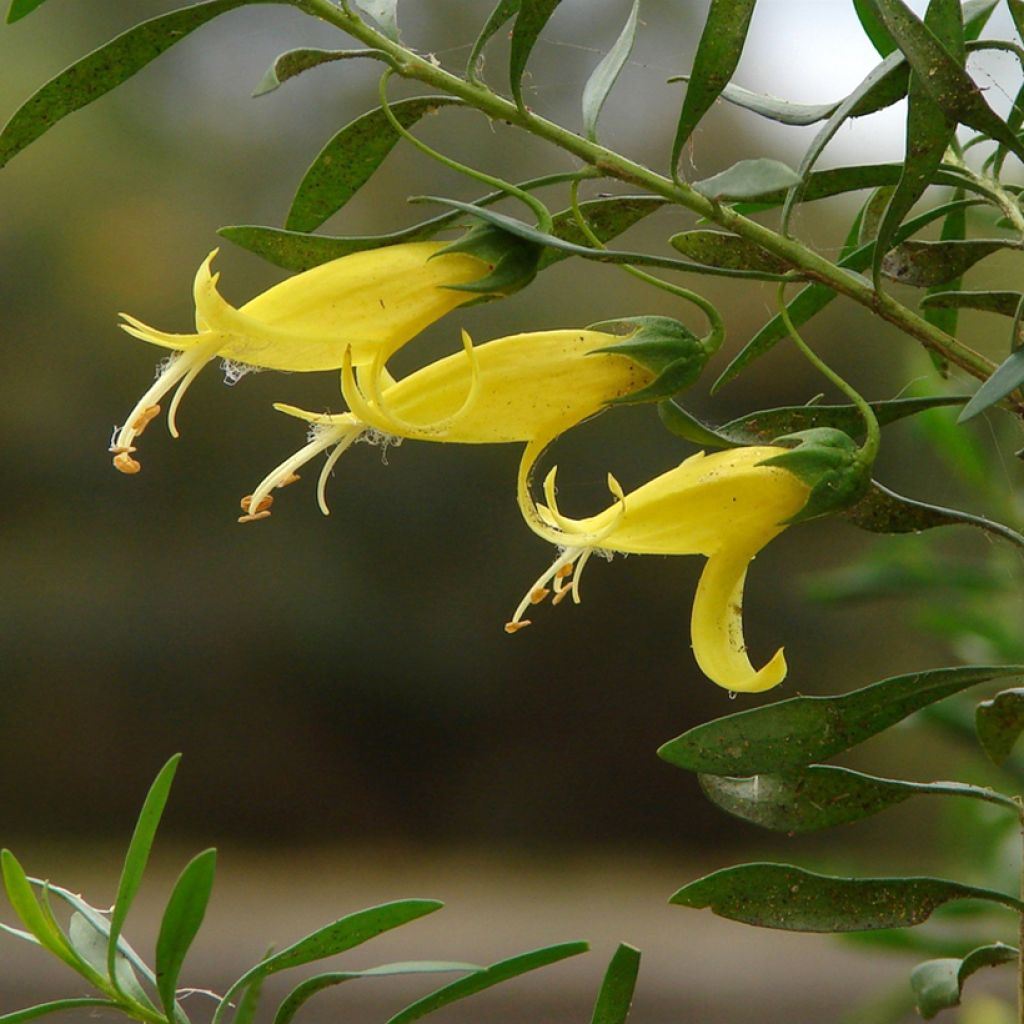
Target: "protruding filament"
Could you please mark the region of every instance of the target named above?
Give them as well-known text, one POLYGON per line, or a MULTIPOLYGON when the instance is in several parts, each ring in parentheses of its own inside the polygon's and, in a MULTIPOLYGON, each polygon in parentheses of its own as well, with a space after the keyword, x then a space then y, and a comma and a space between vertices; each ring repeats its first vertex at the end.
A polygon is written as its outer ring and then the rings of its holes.
POLYGON ((564 580, 573 574, 577 560, 588 553, 583 548, 570 548, 559 552, 555 561, 527 592, 517 608, 511 620, 505 626, 506 632, 511 634, 530 624, 530 620, 526 620, 522 618, 530 607, 542 603, 554 591, 553 603, 557 603, 564 594, 569 592, 569 588, 564 586, 564 580))

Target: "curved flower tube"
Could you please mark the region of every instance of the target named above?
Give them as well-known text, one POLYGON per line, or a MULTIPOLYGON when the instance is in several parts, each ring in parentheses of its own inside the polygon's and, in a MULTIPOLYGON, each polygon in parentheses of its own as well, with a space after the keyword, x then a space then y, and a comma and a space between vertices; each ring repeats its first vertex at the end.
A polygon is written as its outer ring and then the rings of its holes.
POLYGON ((288 278, 236 309, 217 290, 219 275, 210 270, 216 249, 204 260, 195 277, 196 333, 178 334, 159 331, 122 312, 122 329, 136 338, 176 351, 117 431, 111 446, 115 468, 130 474, 142 468, 132 456, 135 440, 160 412, 160 402, 177 385, 168 413, 168 429, 177 438, 175 415, 182 396, 205 364, 217 356, 257 367, 289 371, 317 371, 341 368, 347 350, 355 366, 386 358, 436 320, 476 296, 450 288, 482 279, 492 268, 485 261, 464 253, 441 253, 445 243, 415 242, 353 253, 288 278))
MULTIPOLYGON (((527 522, 536 533, 560 548, 553 565, 533 584, 505 629, 512 634, 531 623, 524 616, 531 605, 542 603, 551 593, 556 604, 569 593, 578 604, 580 575, 587 560, 593 552, 707 556, 708 560, 697 589, 691 617, 691 640, 696 661, 706 676, 731 691, 758 692, 777 686, 786 675, 786 661, 781 647, 761 669, 754 669, 747 655, 742 630, 742 595, 747 568, 760 549, 785 529, 786 521, 802 509, 810 492, 809 486, 785 468, 764 465, 764 461, 788 450, 777 447, 739 447, 709 455, 699 453, 626 495, 611 477, 608 481, 616 502, 599 514, 579 521, 562 516, 555 498, 555 469, 544 482, 545 504, 534 504, 525 485, 520 487, 520 500, 527 522)), ((521 485, 528 482, 528 470, 520 475, 521 485)))
POLYGON ((528 442, 528 451, 538 454, 559 434, 602 410, 608 403, 649 385, 656 375, 623 353, 602 351, 620 338, 603 332, 588 330, 562 330, 522 334, 496 339, 476 347, 463 331, 463 352, 444 357, 395 383, 386 372, 380 352, 370 365, 356 368, 347 356, 342 370, 342 390, 351 412, 338 415, 320 415, 280 404, 274 408, 308 421, 313 427, 308 444, 271 472, 243 502, 243 521, 268 516, 272 489, 289 484, 299 468, 322 451, 335 448, 320 477, 317 494, 322 512, 328 513, 324 495, 327 478, 341 453, 358 439, 368 436, 467 444, 528 442))

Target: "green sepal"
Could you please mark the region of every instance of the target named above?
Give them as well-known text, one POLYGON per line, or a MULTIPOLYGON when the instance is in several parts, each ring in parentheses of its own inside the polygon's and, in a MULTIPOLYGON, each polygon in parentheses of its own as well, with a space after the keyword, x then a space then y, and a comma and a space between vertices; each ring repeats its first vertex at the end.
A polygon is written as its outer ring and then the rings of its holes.
POLYGON ((784 468, 810 486, 811 490, 807 501, 802 509, 785 522, 795 523, 829 514, 852 505, 862 497, 870 484, 871 465, 865 464, 856 442, 845 432, 832 428, 818 427, 775 438, 774 444, 786 446, 788 442, 797 442, 791 450, 763 461, 760 465, 769 465, 784 468))
POLYGON ((493 269, 484 277, 472 283, 445 286, 450 289, 488 296, 508 296, 527 286, 537 275, 539 263, 544 247, 527 239, 512 234, 493 224, 481 223, 470 229, 465 235, 446 246, 434 255, 459 252, 473 256, 491 265, 493 269))
POLYGON ((657 375, 652 382, 639 390, 612 400, 609 405, 639 404, 666 399, 695 383, 712 355, 721 343, 720 332, 715 331, 700 339, 680 322, 672 318, 654 315, 630 317, 590 324, 588 329, 627 333, 624 341, 593 351, 623 355, 657 375))

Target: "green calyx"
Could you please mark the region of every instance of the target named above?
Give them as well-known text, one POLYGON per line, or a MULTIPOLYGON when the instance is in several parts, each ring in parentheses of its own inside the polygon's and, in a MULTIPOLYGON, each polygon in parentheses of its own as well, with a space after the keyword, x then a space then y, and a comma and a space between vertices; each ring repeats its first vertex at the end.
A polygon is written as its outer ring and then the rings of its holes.
POLYGON ((459 252, 470 255, 492 266, 491 272, 473 283, 445 286, 450 289, 478 294, 484 297, 508 296, 527 286, 537 275, 539 261, 544 247, 536 243, 515 235, 489 223, 481 223, 467 231, 465 235, 446 246, 434 255, 459 252))
POLYGON ((650 384, 632 393, 613 400, 610 404, 638 404, 663 400, 690 386, 698 379, 708 360, 721 344, 720 332, 716 331, 700 339, 676 319, 659 316, 637 316, 591 324, 588 329, 624 334, 624 341, 593 351, 623 355, 657 375, 650 384))
POLYGON ((801 510, 785 522, 790 524, 824 516, 848 507, 862 498, 870 484, 872 461, 864 458, 864 452, 848 434, 834 428, 818 427, 775 438, 774 444, 792 448, 791 450, 765 460, 760 464, 783 468, 792 473, 811 488, 807 502, 801 510))

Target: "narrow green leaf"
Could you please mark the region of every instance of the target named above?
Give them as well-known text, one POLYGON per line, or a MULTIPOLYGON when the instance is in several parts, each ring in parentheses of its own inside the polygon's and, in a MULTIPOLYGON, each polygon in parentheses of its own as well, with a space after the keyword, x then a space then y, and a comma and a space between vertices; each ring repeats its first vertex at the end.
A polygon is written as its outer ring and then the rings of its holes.
MULTIPOLYGON (((99 977, 108 977, 107 956, 107 933, 99 929, 80 912, 76 911, 71 915, 68 930, 68 939, 71 946, 80 957, 91 966, 99 977)), ((124 956, 119 952, 116 960, 115 969, 118 989, 140 1005, 155 1012, 155 1007, 138 980, 133 969, 124 956)))
POLYGON ((854 7, 861 25, 872 44, 881 57, 886 57, 896 49, 896 42, 889 33, 874 7, 863 0, 854 0, 854 7))
POLYGON ((623 1024, 627 1021, 632 1001, 639 969, 641 956, 640 951, 628 944, 622 943, 618 947, 609 964, 601 986, 591 1019, 591 1024, 623 1024))
POLYGON ((20 107, 0 133, 0 168, 65 116, 89 104, 122 83, 169 48, 212 19, 245 4, 287 2, 287 0, 209 0, 149 20, 131 28, 61 72, 42 87, 20 107))
POLYGON ((583 126, 586 137, 593 142, 597 140, 597 124, 601 110, 611 90, 614 86, 631 53, 635 39, 640 0, 634 0, 627 22, 619 36, 609 51, 597 66, 584 87, 582 98, 583 126))
POLYGON ((433 900, 410 899, 390 902, 352 913, 314 932, 278 953, 264 959, 245 972, 224 994, 213 1016, 213 1024, 219 1024, 234 995, 257 979, 287 969, 316 961, 351 949, 383 933, 441 909, 443 903, 433 900))
POLYGON ((110 922, 108 941, 108 973, 113 976, 119 938, 132 903, 139 889, 158 826, 165 807, 181 755, 177 753, 167 761, 157 775, 147 794, 134 829, 122 869, 110 922))
POLYGON ((740 59, 756 0, 711 0, 709 11, 698 45, 672 147, 671 166, 675 174, 684 145, 698 124, 731 79, 740 59))
MULTIPOLYGON (((789 833, 809 832, 858 821, 894 806, 915 795, 965 796, 989 802, 1001 802, 1000 796, 991 790, 955 782, 919 783, 882 778, 834 766, 814 765, 805 768, 741 778, 702 774, 698 776, 702 789, 711 801, 730 814, 764 828, 789 833)), ((1014 804, 1007 798, 1002 798, 1013 810, 1014 804)))
POLYGON ((1019 37, 1024 38, 1024 0, 1007 0, 1007 5, 1019 37))
POLYGON ((518 12, 512 33, 510 56, 510 87, 517 106, 525 108, 522 95, 522 80, 530 55, 539 36, 561 0, 519 0, 518 12))
MULTIPOLYGON (((956 122, 937 104, 914 71, 910 74, 905 139, 905 160, 900 180, 891 198, 879 228, 873 262, 873 275, 877 284, 882 258, 888 250, 890 241, 904 218, 930 185, 955 134, 956 122)), ((934 32, 938 40, 963 64, 964 58, 964 31, 960 0, 930 0, 925 15, 924 24, 934 32)))
POLYGON ((999 693, 992 699, 980 702, 976 709, 976 729, 979 742, 994 763, 1001 764, 1009 757, 1024 728, 1024 689, 1009 689, 999 693))
POLYGON ((285 52, 279 55, 263 76, 252 94, 254 98, 265 95, 275 90, 286 81, 308 70, 329 63, 357 58, 368 58, 390 62, 390 58, 384 51, 372 49, 356 50, 326 50, 310 48, 301 48, 285 52))
POLYGON ((1024 665, 976 666, 936 669, 890 678, 838 696, 817 697, 799 696, 731 715, 697 726, 660 747, 657 754, 671 764, 697 773, 738 776, 750 776, 804 766, 827 759, 879 733, 918 710, 979 683, 1024 674, 1024 665))
MULTIPOLYGON (((929 306, 922 300, 921 311, 926 321, 944 331, 952 337, 956 337, 959 321, 958 307, 929 306)), ((961 241, 966 239, 966 210, 961 209, 952 212, 943 219, 940 236, 940 241, 961 241)), ((944 378, 950 373, 948 359, 929 349, 929 355, 933 364, 944 378)), ((928 289, 925 300, 931 295, 940 294, 947 288, 959 289, 962 284, 962 276, 945 285, 935 285, 928 289)), ((963 198, 963 190, 959 189, 955 194, 955 198, 963 198)))
POLYGON ((1022 244, 1012 239, 966 239, 941 241, 905 241, 886 255, 882 262, 881 269, 884 275, 897 282, 918 287, 930 287, 949 284, 977 263, 995 253, 1008 249, 1020 249, 1022 244))
POLYGON ((697 229, 674 234, 669 239, 670 244, 683 255, 702 264, 733 269, 756 270, 772 273, 782 273, 790 269, 790 265, 747 239, 720 231, 697 229))
MULTIPOLYGON (((322 149, 304 175, 293 200, 286 222, 286 229, 305 232, 312 231, 344 206, 370 178, 401 138, 394 129, 381 108, 376 108, 346 125, 322 149)), ((463 102, 454 97, 436 96, 422 96, 397 101, 389 106, 397 121, 407 129, 427 114, 463 102)))
POLYGON ((999 0, 968 0, 963 5, 964 36, 967 41, 974 41, 979 38, 999 0))
POLYGON ((358 6, 375 21, 384 35, 397 42, 399 38, 399 33, 397 21, 397 0, 355 0, 358 6))
POLYGON ((569 942, 539 949, 497 962, 482 970, 453 982, 418 1000, 390 1018, 385 1024, 408 1024, 450 1004, 523 974, 549 965, 587 951, 588 945, 584 942, 569 942))
POLYGON ((483 51, 490 40, 512 17, 518 13, 520 6, 520 0, 500 0, 489 17, 474 44, 467 65, 467 75, 471 81, 479 81, 479 73, 482 63, 483 51))
POLYGON ((974 899, 998 903, 1014 910, 1024 909, 1024 905, 1014 897, 990 890, 930 877, 886 878, 843 878, 819 875, 788 864, 756 863, 720 870, 681 888, 669 900, 673 904, 697 908, 709 908, 718 916, 762 927, 803 932, 842 932, 913 926, 923 923, 937 907, 955 900, 974 899))
POLYGON ((1010 394, 1024 383, 1024 348, 1018 348, 1007 357, 981 386, 961 413, 958 422, 964 423, 988 409, 1010 394))
POLYGON ((867 492, 855 505, 844 510, 842 515, 859 528, 872 532, 890 534, 918 532, 943 526, 966 525, 980 529, 1024 548, 1024 536, 1003 524, 969 513, 928 504, 896 494, 873 480, 867 492))
POLYGON ((11 0, 6 20, 9 25, 21 19, 43 4, 44 0, 11 0))
POLYGON ((987 103, 981 91, 966 71, 961 60, 951 53, 928 27, 900 0, 863 0, 873 6, 934 102, 952 119, 973 128, 1005 146, 1024 160, 1024 145, 987 103))
POLYGON ((273 1024, 290 1024, 296 1014, 308 1000, 321 991, 354 979, 416 974, 447 973, 471 973, 484 970, 480 965, 455 962, 434 962, 424 961, 386 964, 360 971, 334 972, 317 975, 300 982, 288 995, 280 1005, 274 1017, 273 1024))
POLYGON ((119 1009, 119 1004, 108 999, 84 997, 86 998, 69 998, 52 1001, 9 1013, 0 1015, 0 1024, 20 1024, 49 1014, 78 1009, 100 1009, 104 1008, 119 1009))
POLYGON ((207 849, 194 857, 185 867, 175 884, 163 914, 156 945, 155 965, 160 998, 168 1017, 173 1019, 178 980, 186 955, 202 923, 213 886, 216 860, 216 850, 207 849))
POLYGON ((945 959, 933 960, 920 964, 911 972, 910 981, 918 1011, 924 1019, 931 1019, 942 1010, 960 1005, 963 986, 970 976, 983 967, 996 966, 1016 961, 1018 954, 1017 948, 1001 943, 976 948, 962 959, 945 959))
POLYGON ((1009 291, 944 291, 931 292, 923 298, 920 305, 923 310, 954 309, 970 309, 999 314, 1008 317, 1014 317, 1023 297, 1021 292, 1009 291))
POLYGON ((694 190, 712 199, 730 201, 749 199, 799 184, 800 176, 787 165, 779 161, 765 158, 759 158, 740 161, 716 175, 693 184, 694 190))
MULTIPOLYGON (((238 1005, 231 1024, 252 1024, 255 1020, 257 1011, 260 1005, 265 977, 260 976, 255 978, 244 987, 238 1000, 238 1005)), ((273 946, 269 946, 264 955, 264 959, 269 958, 273 952, 273 946)))

